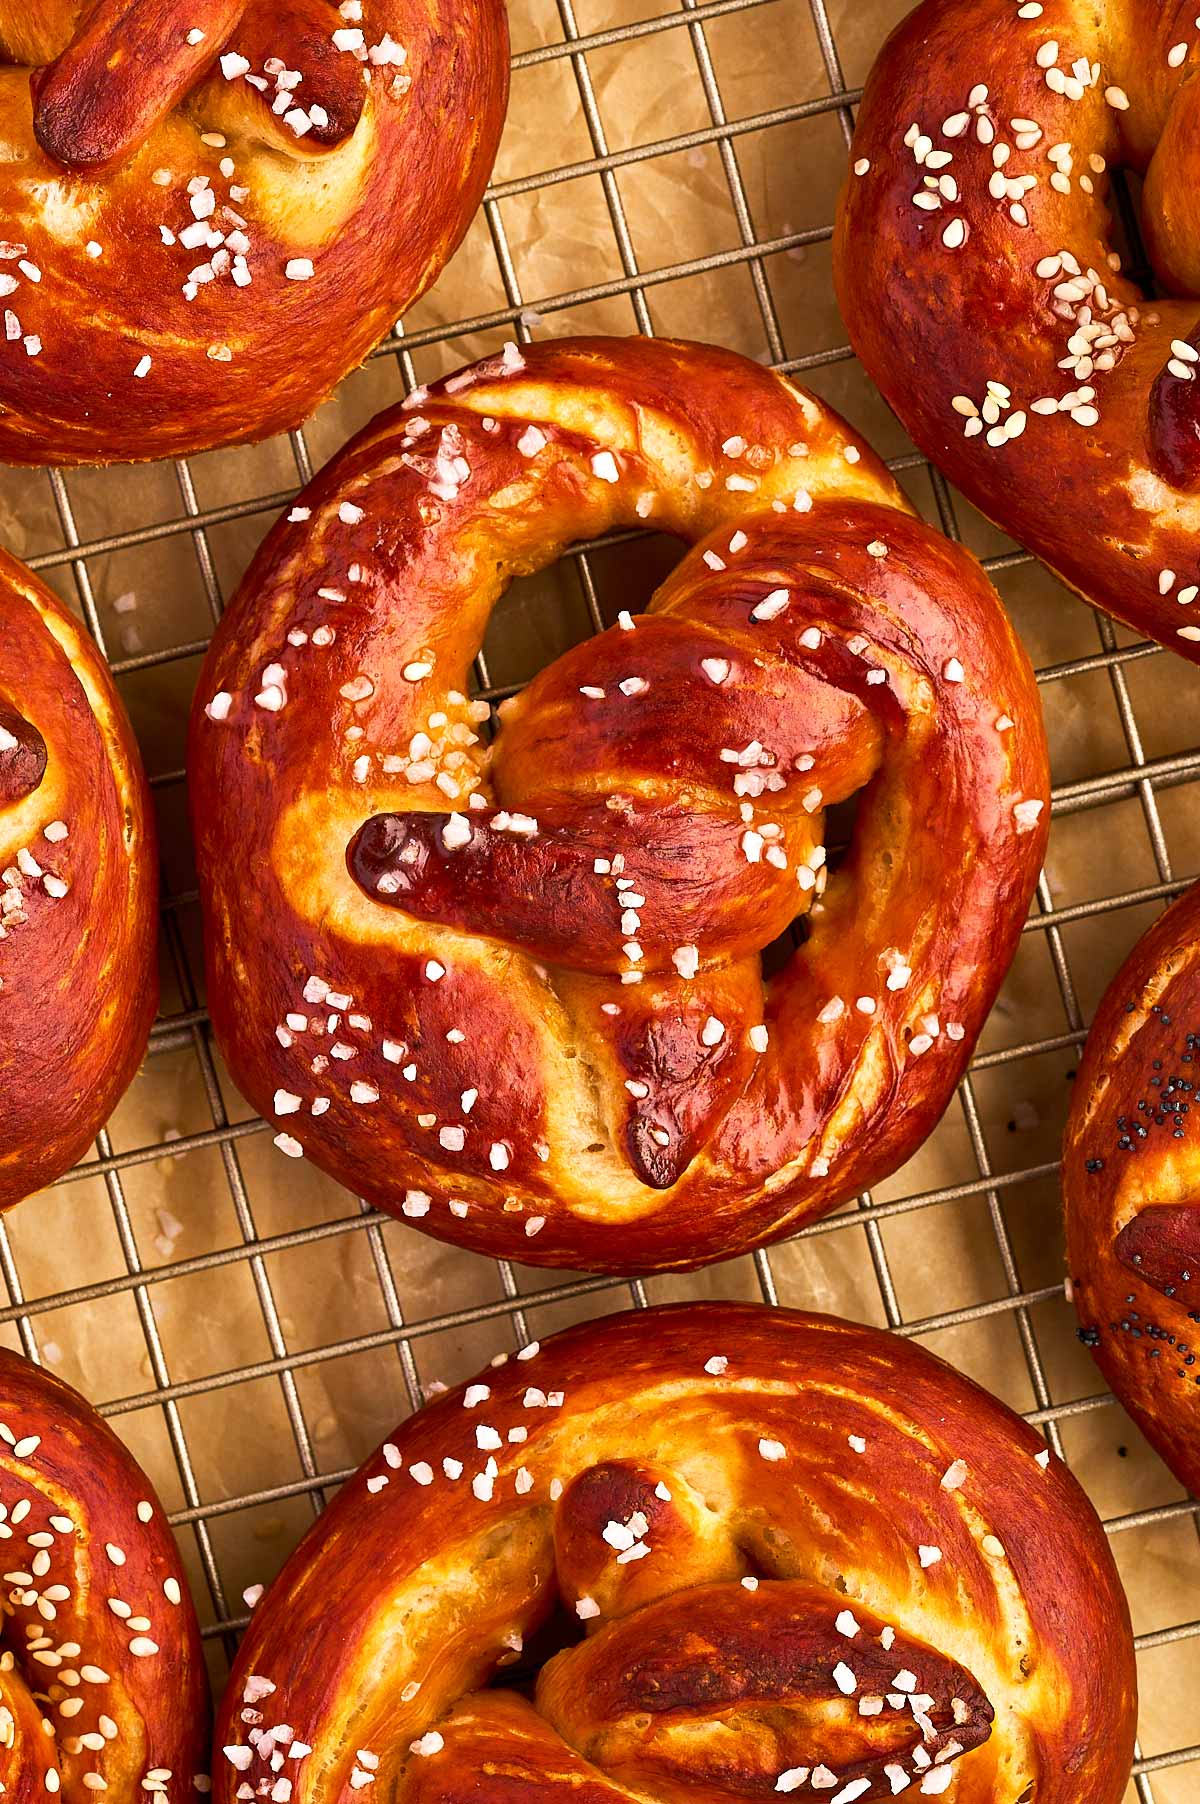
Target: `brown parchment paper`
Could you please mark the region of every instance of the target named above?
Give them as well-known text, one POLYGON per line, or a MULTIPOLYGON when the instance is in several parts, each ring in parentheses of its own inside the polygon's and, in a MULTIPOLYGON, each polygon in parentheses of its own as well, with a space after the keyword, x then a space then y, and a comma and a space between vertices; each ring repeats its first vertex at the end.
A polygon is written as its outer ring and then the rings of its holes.
MULTIPOLYGON (((186 714, 204 640, 284 495, 380 408, 403 396, 406 368, 421 381, 514 337, 645 330, 714 339, 759 359, 800 364, 803 380, 870 434, 930 520, 941 518, 931 476, 847 349, 830 282, 828 230, 845 161, 844 117, 829 94, 857 86, 906 0, 828 0, 825 36, 817 0, 767 0, 722 13, 671 13, 669 25, 569 56, 547 49, 657 19, 655 0, 512 0, 515 67, 511 111, 490 201, 439 285, 402 323, 412 350, 373 358, 306 426, 302 441, 211 453, 188 465, 68 473, 0 471, 0 539, 37 564, 73 608, 92 605, 155 784, 164 853, 163 1016, 151 1056, 82 1175, 23 1205, 6 1223, 10 1301, 2 1332, 108 1408, 175 1515, 219 1680, 248 1585, 270 1580, 319 1505, 308 1481, 352 1468, 430 1386, 466 1377, 524 1328, 532 1335, 631 1304, 629 1285, 496 1267, 393 1222, 364 1224, 359 1203, 312 1168, 282 1160, 228 1082, 207 1029, 182 769, 186 714)), ((984 1056, 1054 1039, 1055 1048, 987 1063, 919 1155, 872 1198, 876 1206, 937 1194, 875 1223, 858 1207, 769 1256, 769 1280, 779 1301, 901 1326, 1022 1410, 1058 1411, 1102 1392, 1062 1292, 1062 1240, 1055 1169, 1081 1028, 1119 962, 1162 904, 1120 905, 1028 934, 981 1043, 984 1056)), ((1089 779, 1200 749, 1200 671, 1161 654, 1051 677, 1042 688, 1059 791, 1043 902, 1062 911, 1200 870, 1200 787, 1188 768, 1153 786, 1129 780, 1099 806, 1080 806, 1089 779)), ((1177 1506, 1113 1534, 1138 1633, 1153 1638, 1200 1619, 1200 1545, 1195 1512, 1121 1410, 1110 1402, 1056 1417, 1064 1449, 1106 1519, 1177 1506)), ((495 616, 485 649, 491 685, 516 685, 590 630, 589 584, 603 619, 644 602, 676 554, 665 540, 651 539, 598 551, 515 587, 495 616)), ((1126 644, 1027 559, 994 577, 1037 664, 1054 669, 1126 644)), ((1200 1641, 1152 1640, 1142 1651, 1142 1753, 1152 1757, 1200 1744, 1200 1641)), ((646 1280, 644 1299, 763 1295, 763 1274, 748 1257, 691 1277, 646 1280)), ((1155 1771, 1142 1803, 1200 1804, 1200 1761, 1155 1771)), ((954 496, 955 526, 983 557, 1015 549, 954 496)))

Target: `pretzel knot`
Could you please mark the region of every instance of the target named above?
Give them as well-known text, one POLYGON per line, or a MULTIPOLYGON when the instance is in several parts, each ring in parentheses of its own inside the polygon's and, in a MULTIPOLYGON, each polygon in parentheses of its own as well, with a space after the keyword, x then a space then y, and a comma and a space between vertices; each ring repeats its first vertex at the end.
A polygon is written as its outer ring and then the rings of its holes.
POLYGON ((157 457, 266 435, 298 423, 435 277, 462 235, 482 193, 499 135, 507 93, 507 29, 502 0, 364 0, 346 16, 330 0, 142 0, 47 0, 32 10, 19 0, 0 0, 0 200, 6 237, 0 248, 0 457, 19 462, 84 462, 157 457))
POLYGON ((1126 1607, 1101 1528, 1075 1481, 1019 1419, 916 1347, 831 1318, 717 1304, 610 1317, 529 1348, 409 1419, 360 1471, 310 1532, 254 1614, 219 1715, 216 1804, 287 1794, 318 1804, 365 1790, 410 1804, 598 1804, 641 1797, 669 1804, 724 1804, 794 1792, 839 1803, 951 1792, 957 1804, 1116 1803, 1126 1780, 1133 1735, 1134 1667, 1126 1607))
POLYGON ((1063 1183, 1074 1300, 1083 1326, 1082 1334, 1117 1393, 1180 1480, 1192 1491, 1200 1489, 1200 1243, 1196 1091, 1200 1066, 1200 889, 1193 888, 1169 909, 1137 945, 1100 1004, 1080 1067, 1064 1149, 1063 1183))
POLYGON ((823 1211, 906 1158, 946 1106, 1015 945, 1045 844, 1047 780, 1040 713, 1028 665, 977 565, 915 520, 877 462, 815 401, 740 359, 693 345, 588 342, 508 352, 382 417, 331 466, 266 546, 220 629, 197 695, 191 757, 214 1021, 239 1083, 279 1124, 282 1150, 307 1153, 361 1193, 450 1238, 535 1260, 615 1269, 693 1263, 758 1244, 823 1211), (694 541, 647 611, 562 656, 508 705, 490 750, 476 736, 488 709, 465 696, 490 608, 513 572, 543 565, 569 540, 643 521, 694 541), (832 879, 825 859, 824 810, 858 791, 861 805, 849 853, 832 879), (766 983, 761 951, 806 913, 807 941, 766 983), (263 850, 249 886, 240 847, 263 850))
POLYGON ((56 1179, 78 1160, 115 1107, 143 1056, 157 1005, 155 970, 157 866, 151 802, 128 722, 105 665, 91 641, 51 593, 14 559, 0 554, 0 1209, 56 1179))
POLYGON ((0 1355, 0 1479, 3 1491, 3 1651, 0 1655, 0 1771, 6 1797, 35 1803, 58 1794, 70 1804, 84 1804, 99 1792, 154 1804, 188 1804, 206 1784, 206 1685, 198 1626, 170 1526, 142 1471, 93 1410, 72 1388, 5 1350, 0 1355))
POLYGON ((1200 332, 1195 299, 1150 299, 1122 270, 1111 213, 1110 174, 1121 166, 1141 176, 1141 225, 1158 285, 1173 297, 1200 295, 1200 216, 1197 212, 1198 45, 1193 12, 1152 0, 1097 7, 1070 0, 974 0, 966 32, 960 0, 923 0, 892 36, 867 83, 836 232, 834 276, 854 347, 916 441, 975 503, 1083 594, 1113 615, 1193 660, 1200 659, 1198 524, 1200 520, 1200 332))

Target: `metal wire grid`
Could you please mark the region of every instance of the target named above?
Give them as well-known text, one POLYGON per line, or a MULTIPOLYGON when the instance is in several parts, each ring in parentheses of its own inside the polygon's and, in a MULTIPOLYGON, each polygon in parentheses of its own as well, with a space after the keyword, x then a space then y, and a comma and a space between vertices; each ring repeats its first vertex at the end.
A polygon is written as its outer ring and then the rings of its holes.
MULTIPOLYGON (((212 1126, 180 1138, 117 1152, 105 1131, 92 1157, 59 1182, 103 1179, 126 1271, 117 1276, 27 1300, 8 1232, 0 1223, 0 1266, 9 1295, 0 1322, 15 1325, 27 1356, 40 1357, 34 1319, 49 1311, 127 1293, 136 1305, 153 1385, 104 1406, 113 1419, 154 1405, 162 1411, 186 1502, 171 1521, 194 1534, 215 1617, 205 1634, 230 1642, 245 1620, 227 1599, 210 1529, 215 1520, 255 1505, 308 1496, 315 1512, 350 1470, 320 1471, 297 1385, 297 1373, 331 1358, 394 1347, 412 1407, 422 1400, 413 1343, 439 1332, 493 1319, 526 1342, 526 1309, 626 1288, 635 1306, 648 1300, 640 1280, 621 1287, 608 1278, 567 1279, 523 1297, 511 1266, 499 1263, 500 1298, 422 1317, 407 1315, 379 1217, 361 1203, 343 1217, 270 1237, 259 1234, 238 1147, 265 1123, 229 1120, 180 922, 180 912, 197 898, 188 892, 163 899, 163 931, 184 1007, 155 1025, 151 1054, 189 1048, 199 1073, 212 1126), (290 1482, 209 1502, 201 1494, 179 1406, 186 1399, 266 1377, 278 1381, 303 1476, 290 1482), (289 1352, 267 1262, 272 1254, 349 1234, 366 1235, 388 1327, 301 1352, 289 1352), (241 1242, 146 1271, 126 1195, 126 1174, 151 1161, 204 1148, 218 1150, 241 1242), (268 1356, 197 1380, 173 1381, 155 1314, 154 1285, 236 1264, 251 1275, 270 1350, 268 1356)), ((799 374, 852 357, 848 346, 789 359, 766 269, 771 256, 828 239, 830 226, 763 239, 756 232, 738 159, 738 137, 821 114, 836 115, 848 144, 858 92, 847 88, 824 0, 807 0, 829 88, 819 99, 729 119, 705 31, 714 19, 763 7, 770 0, 680 0, 679 10, 581 35, 572 0, 556 0, 562 38, 514 57, 515 70, 563 58, 570 63, 593 156, 490 188, 483 207, 507 304, 493 312, 388 338, 375 356, 397 358, 407 388, 415 385, 414 350, 502 326, 526 342, 532 328, 498 203, 588 174, 600 179, 622 271, 621 277, 534 300, 539 316, 617 296, 628 297, 639 331, 653 332, 646 292, 656 285, 738 264, 748 272, 772 364, 799 374), (714 254, 650 269, 640 269, 615 172, 624 166, 707 145, 718 149, 740 243, 714 254), (588 63, 589 52, 675 30, 687 32, 710 125, 615 153, 610 150, 588 63)), ((1002 1198, 1013 1187, 1055 1174, 1054 1161, 1000 1174, 992 1170, 973 1078, 988 1069, 1052 1052, 1081 1050, 1085 1027, 1061 930, 1070 923, 1174 896, 1186 885, 1174 873, 1158 804, 1163 790, 1200 778, 1200 749, 1148 759, 1126 677, 1132 663, 1162 655, 1155 645, 1119 645, 1111 622, 1097 615, 1098 650, 1038 671, 1044 686, 1098 671, 1107 672, 1128 756, 1121 769, 1058 786, 1052 798, 1056 818, 1132 796, 1139 801, 1158 881, 1066 907, 1056 907, 1044 876, 1026 932, 1045 935, 1069 1031, 980 1054, 961 1088, 960 1102, 978 1175, 967 1181, 881 1203, 864 1194, 855 1210, 807 1227, 799 1239, 863 1228, 886 1322, 897 1335, 920 1336, 1000 1314, 1015 1321, 1036 1407, 1026 1416, 1062 1455, 1061 1423, 1110 1404, 1105 1393, 1054 1403, 1031 1315, 1036 1306, 1063 1295, 1061 1284, 1023 1290, 1002 1198), (1001 1264, 1006 1292, 994 1300, 905 1320, 879 1225, 886 1220, 968 1197, 983 1200, 1001 1264)), ((204 639, 122 658, 109 656, 88 560, 166 538, 190 536, 213 621, 223 605, 208 531, 235 518, 273 514, 295 489, 203 509, 187 461, 176 464, 181 511, 169 520, 82 542, 63 475, 48 471, 63 546, 29 560, 36 570, 71 569, 85 621, 119 677, 200 654, 204 639)), ((1113 1536, 1188 1517, 1200 1531, 1200 1506, 1192 1499, 1126 1514, 1106 1523, 1113 1536)), ((1200 1759, 1200 1742, 1137 1759, 1134 1784, 1142 1804, 1154 1804, 1151 1774, 1200 1759)), ((942 526, 950 537, 961 533, 946 480, 915 455, 893 460, 895 471, 927 468, 942 526)), ((595 543, 571 548, 593 631, 604 626, 592 560, 595 543)), ((1200 1620, 1138 1637, 1142 1650, 1200 1638, 1200 1620)), ((753 1260, 764 1302, 778 1301, 771 1254, 760 1251, 753 1260)), ((298 485, 312 474, 308 446, 302 430, 290 436, 298 485)), ((481 694, 495 703, 512 690, 493 683, 482 655, 477 674, 481 694)), ((987 561, 994 573, 1033 561, 1015 552, 987 561)), ((183 783, 182 769, 155 776, 161 789, 183 783)))

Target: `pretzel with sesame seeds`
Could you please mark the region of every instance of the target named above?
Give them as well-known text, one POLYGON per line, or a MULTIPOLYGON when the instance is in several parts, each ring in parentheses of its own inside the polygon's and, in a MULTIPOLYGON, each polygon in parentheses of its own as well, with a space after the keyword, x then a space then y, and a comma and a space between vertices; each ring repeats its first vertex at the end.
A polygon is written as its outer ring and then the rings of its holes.
POLYGON ((5 1349, 0 1354, 0 1553, 3 1564, 3 1646, 0 1652, 0 1783, 12 1804, 36 1804, 57 1793, 68 1804, 86 1804, 101 1792, 114 1804, 186 1804, 207 1789, 207 1687, 196 1618, 173 1535, 144 1473, 92 1407, 68 1385, 5 1349))
POLYGON ((299 424, 435 279, 464 234, 489 175, 507 102, 508 38, 503 0, 164 0, 0 0, 0 459, 20 463, 74 464, 158 458, 267 437, 299 424))
POLYGON ((408 1419, 363 1467, 311 1529, 254 1612, 219 1713, 214 1758, 214 1803, 333 1804, 359 1793, 404 1804, 617 1804, 730 1804, 792 1792, 838 1802, 945 1793, 957 1804, 1118 1804, 1129 1772, 1137 1700, 1128 1611, 1102 1529, 1076 1480, 1035 1433, 1002 1405, 913 1343, 827 1316, 720 1302, 657 1308, 580 1325, 506 1359, 408 1419))
POLYGON ((915 442, 986 515, 1041 558, 1082 597, 1187 658, 1200 662, 1200 329, 1200 234, 1192 147, 1200 114, 1200 42, 1194 5, 1150 0, 1095 6, 1060 0, 923 0, 881 51, 864 93, 835 235, 834 268, 840 303, 854 348, 915 442), (1155 276, 1172 298, 1152 300, 1125 274, 1114 241, 1110 172, 1121 166, 1143 177, 1141 225, 1155 276))
POLYGON ((106 666, 89 636, 44 585, 16 560, 0 551, 0 1210, 60 1177, 83 1154, 129 1085, 144 1054, 156 1009, 157 857, 152 805, 131 730, 106 666))
POLYGON ((193 706, 190 773, 214 1027, 238 1084, 278 1128, 276 1144, 441 1238, 535 1263, 621 1270, 693 1266, 778 1238, 901 1164, 943 1113, 1012 954, 1045 848, 1047 776, 1040 708, 1028 663, 978 565, 915 518, 883 468, 822 405, 769 371, 708 346, 602 338, 507 350, 377 418, 326 470, 266 542, 216 635, 193 706), (478 737, 489 708, 466 693, 491 608, 514 574, 547 565, 572 541, 639 523, 671 532, 694 546, 648 609, 562 656, 499 713, 504 726, 490 749, 478 737), (857 831, 844 867, 826 884, 824 809, 862 789, 857 831), (807 911, 811 932, 784 970, 764 984, 760 952, 807 911))
POLYGON ((1077 1077, 1064 1150, 1063 1187, 1066 1209, 1068 1264, 1081 1333, 1114 1390, 1175 1474, 1195 1494, 1200 1494, 1200 1192, 1196 1182, 1197 1084, 1200 1073, 1200 891, 1200 885, 1186 892, 1138 943, 1101 1002, 1077 1077))

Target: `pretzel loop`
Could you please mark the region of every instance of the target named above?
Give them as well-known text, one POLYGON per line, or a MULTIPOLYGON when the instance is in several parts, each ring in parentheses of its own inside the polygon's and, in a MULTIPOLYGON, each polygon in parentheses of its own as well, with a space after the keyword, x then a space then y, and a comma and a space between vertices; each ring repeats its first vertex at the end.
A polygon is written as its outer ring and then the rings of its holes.
POLYGON ((435 1230, 549 1263, 690 1263, 785 1232, 900 1161, 946 1105, 1016 939, 1047 831, 1044 739, 1030 669, 978 568, 914 519, 880 468, 816 402, 741 361, 697 346, 587 342, 508 352, 379 419, 326 473, 269 542, 219 633, 199 690, 191 749, 215 1021, 243 1086, 280 1123, 283 1151, 308 1152, 354 1185, 435 1230), (514 572, 542 567, 570 539, 644 521, 693 542, 646 612, 565 653, 508 704, 490 750, 466 687, 491 607, 514 572), (825 809, 860 793, 851 849, 831 878, 824 843, 825 809), (807 914, 806 943, 764 984, 762 950, 807 914), (234 846, 270 848, 248 908, 234 846))
POLYGON ((348 1484, 257 1607, 220 1713, 216 1804, 267 1798, 280 1779, 301 1804, 331 1804, 365 1790, 409 1804, 609 1804, 648 1797, 665 1804, 729 1804, 793 1792, 838 1803, 951 1792, 956 1804, 1117 1803, 1125 1782, 1134 1727, 1133 1657, 1125 1607, 1102 1531, 1076 1484, 1022 1423, 916 1348, 828 1318, 717 1304, 610 1317, 526 1350, 409 1419, 348 1484))
POLYGON ((66 1385, 9 1352, 0 1353, 0 1489, 4 1504, 3 1651, 0 1655, 0 1764, 6 1797, 32 1804, 58 1794, 69 1804, 86 1804, 99 1792, 146 1799, 146 1804, 189 1804, 206 1785, 206 1688, 198 1627, 171 1531, 142 1471, 86 1402, 66 1385))
POLYGON ((1200 886, 1183 894, 1139 942, 1105 995, 1093 1024, 1077 1078, 1064 1147, 1063 1181, 1069 1266, 1082 1334, 1114 1389, 1179 1479, 1194 1492, 1200 1485, 1200 1203, 1197 1199, 1197 1069, 1200 1064, 1200 886))
POLYGON ((973 1, 966 31, 961 0, 923 0, 901 23, 878 59, 865 91, 835 233, 834 278, 852 342, 912 436, 972 502, 1051 566, 1067 584, 1123 621, 1193 660, 1200 658, 1200 628, 1189 611, 1200 596, 1197 494, 1200 484, 1200 347, 1196 296, 1200 294, 1200 86, 1194 17, 1184 7, 1139 0, 1098 7, 1077 0, 973 1), (1161 296, 1147 296, 1125 269, 1112 209, 1112 171, 1124 167, 1142 177, 1140 220, 1161 296))
POLYGON ((154 960, 157 872, 151 802, 130 729, 106 666, 89 638, 49 591, 15 560, 0 551, 0 1210, 56 1179, 81 1156, 132 1079, 145 1049, 158 1002, 154 960))
POLYGON ((0 218, 0 459, 28 463, 88 463, 155 458, 267 437, 304 419, 435 277, 466 229, 484 187, 507 103, 508 51, 504 0, 359 0, 344 16, 333 0, 86 0, 0 0, 0 218))

